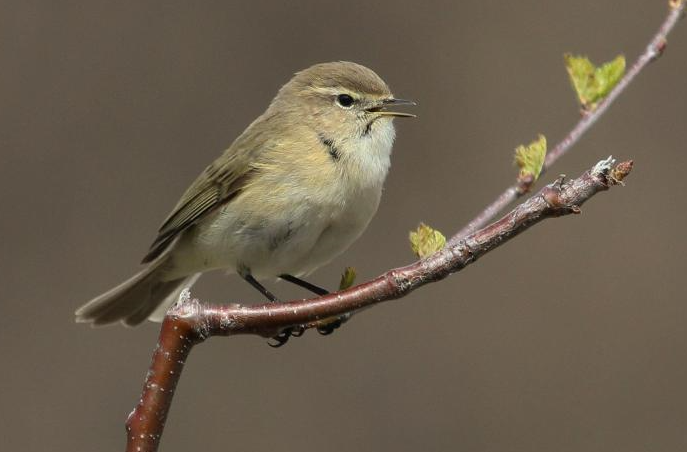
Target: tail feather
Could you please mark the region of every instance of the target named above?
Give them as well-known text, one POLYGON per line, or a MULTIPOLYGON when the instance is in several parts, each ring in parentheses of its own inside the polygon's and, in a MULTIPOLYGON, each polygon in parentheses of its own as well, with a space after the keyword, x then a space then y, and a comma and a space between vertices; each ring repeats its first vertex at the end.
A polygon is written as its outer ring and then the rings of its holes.
POLYGON ((104 325, 120 321, 128 326, 138 325, 151 315, 156 309, 165 310, 171 303, 175 301, 183 289, 193 284, 199 275, 194 275, 170 281, 162 281, 161 276, 163 267, 158 259, 143 270, 126 281, 90 301, 78 309, 75 313, 77 322, 87 322, 96 325, 104 325))
POLYGON ((147 319, 157 321, 161 321, 170 305, 177 301, 180 294, 183 289, 193 284, 197 278, 189 277, 169 281, 159 282, 153 285, 149 300, 152 302, 140 303, 139 307, 122 319, 123 323, 129 326, 135 326, 147 319), (157 311, 162 311, 162 315, 157 318, 152 318, 151 315, 157 311), (194 280, 189 285, 188 281, 192 279, 194 280))

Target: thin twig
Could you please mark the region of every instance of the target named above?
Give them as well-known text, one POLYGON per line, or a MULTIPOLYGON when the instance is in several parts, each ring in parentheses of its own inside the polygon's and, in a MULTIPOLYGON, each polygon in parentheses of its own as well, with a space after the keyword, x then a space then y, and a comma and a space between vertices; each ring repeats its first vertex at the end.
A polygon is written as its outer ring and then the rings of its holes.
POLYGON ((254 334, 270 338, 286 327, 311 323, 321 319, 350 312, 385 301, 400 298, 428 283, 438 281, 462 269, 483 255, 544 219, 580 212, 580 206, 597 193, 619 183, 631 170, 633 162, 624 162, 614 167, 611 157, 599 163, 576 179, 565 181, 561 178, 547 186, 499 220, 430 256, 407 266, 391 270, 373 280, 346 290, 312 299, 250 306, 235 304, 227 306, 204 305, 185 296, 169 311, 162 325, 158 342, 139 402, 127 421, 127 452, 149 452, 157 450, 176 386, 185 362, 193 346, 201 343, 211 336, 226 336, 240 334, 254 334))
MULTIPOLYGON (((687 4, 687 0, 671 0, 669 3, 670 11, 644 52, 638 58, 606 98, 599 102, 595 109, 591 111, 584 112, 582 117, 569 133, 554 147, 547 154, 542 171, 542 174, 573 147, 592 125, 594 125, 616 99, 648 64, 660 56, 665 50, 668 36, 684 13, 687 4)), ((533 180, 519 181, 509 187, 462 229, 451 238, 449 243, 453 244, 491 221, 510 204, 528 192, 533 180)))

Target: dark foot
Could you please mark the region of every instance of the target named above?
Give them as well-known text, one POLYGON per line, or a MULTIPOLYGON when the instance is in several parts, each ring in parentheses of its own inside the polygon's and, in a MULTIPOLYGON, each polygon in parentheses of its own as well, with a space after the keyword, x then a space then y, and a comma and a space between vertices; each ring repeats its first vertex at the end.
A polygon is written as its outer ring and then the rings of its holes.
MULTIPOLYGON (((282 331, 277 335, 271 338, 274 342, 268 342, 268 345, 274 348, 278 348, 286 344, 291 337, 301 337, 305 331, 305 326, 297 326, 288 328, 282 331)), ((262 294, 271 302, 279 302, 279 299, 261 284, 248 272, 242 272, 241 275, 244 279, 262 294)))
POLYGON ((351 314, 344 314, 329 321, 322 325, 317 327, 317 331, 322 335, 329 335, 331 334, 342 325, 350 319, 351 314))
POLYGON ((321 326, 317 328, 318 333, 322 335, 329 335, 331 334, 343 324, 343 323, 338 317, 337 319, 325 325, 321 326))
POLYGON ((270 340, 275 342, 271 342, 268 340, 267 344, 273 348, 278 348, 286 344, 291 337, 291 333, 290 328, 281 332, 277 335, 272 337, 270 340))
POLYGON ((290 328, 291 332, 291 336, 296 337, 301 337, 307 329, 302 325, 297 325, 299 326, 292 327, 290 328))
MULTIPOLYGON (((304 288, 316 294, 321 296, 329 294, 327 290, 308 282, 288 274, 281 274, 280 278, 304 288)), ((329 321, 322 325, 316 328, 321 335, 330 335, 344 323, 350 319, 351 315, 349 314, 345 314, 329 321)))
POLYGON ((306 329, 301 325, 296 326, 288 328, 284 330, 277 335, 271 338, 274 342, 269 342, 268 340, 268 345, 273 348, 278 348, 286 344, 291 337, 301 337, 304 333, 306 329))

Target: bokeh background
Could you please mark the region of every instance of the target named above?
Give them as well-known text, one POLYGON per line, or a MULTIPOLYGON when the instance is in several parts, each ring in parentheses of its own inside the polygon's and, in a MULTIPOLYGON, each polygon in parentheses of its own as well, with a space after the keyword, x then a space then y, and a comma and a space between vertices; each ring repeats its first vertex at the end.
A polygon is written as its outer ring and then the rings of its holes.
MULTIPOLYGON (((400 122, 390 175, 379 213, 363 237, 344 255, 312 276, 312 281, 332 288, 344 266, 354 265, 364 279, 413 260, 406 234, 422 220, 451 235, 515 178, 511 149, 544 133, 554 144, 580 117, 561 59, 564 52, 585 53, 599 63, 624 52, 630 62, 642 51, 667 12, 666 1, 625 0, 533 1, 245 1, 5 1, 0 2, 0 421, 1 450, 123 451, 123 422, 137 400, 157 335, 157 325, 95 329, 73 323, 73 309, 134 273, 159 224, 194 177, 256 117, 293 72, 317 62, 344 59, 367 64, 388 81, 397 95, 418 100, 418 120, 400 122)), ((578 216, 546 221, 449 279, 362 314, 329 338, 310 333, 276 351, 258 337, 214 338, 193 352, 177 391, 161 450, 340 451, 671 451, 687 449, 687 308, 685 300, 685 168, 687 164, 687 21, 671 36, 665 56, 649 67, 603 119, 544 179, 563 173, 576 175, 609 154, 637 162, 627 186, 595 197, 578 216)), ((238 278, 214 274, 201 280, 193 294, 212 302, 258 302, 261 298, 238 278)), ((271 287, 285 299, 305 294, 282 283, 271 287)))

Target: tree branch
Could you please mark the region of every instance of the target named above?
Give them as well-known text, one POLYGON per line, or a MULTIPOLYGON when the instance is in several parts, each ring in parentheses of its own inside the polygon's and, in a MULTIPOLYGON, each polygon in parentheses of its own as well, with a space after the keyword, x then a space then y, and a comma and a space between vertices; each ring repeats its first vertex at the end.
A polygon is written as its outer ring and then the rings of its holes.
MULTIPOLYGON (((610 93, 591 111, 583 111, 583 116, 564 138, 547 153, 542 172, 546 172, 555 162, 569 151, 598 119, 607 111, 610 106, 648 64, 658 58, 665 50, 667 43, 667 37, 684 13, 687 6, 687 0, 669 0, 669 13, 648 45, 646 49, 637 59, 610 93)), ((450 239, 449 243, 454 244, 464 237, 490 222, 506 207, 529 191, 535 179, 518 180, 514 185, 510 186, 463 228, 450 239)))
POLYGON ((187 292, 167 314, 162 325, 158 342, 139 402, 127 419, 127 452, 149 452, 157 450, 170 405, 185 362, 192 348, 212 336, 227 336, 239 334, 254 334, 270 338, 286 327, 304 324, 308 325, 321 319, 346 313, 386 301, 400 298, 428 283, 438 281, 476 261, 480 257, 544 219, 580 212, 580 206, 597 193, 617 184, 631 171, 632 161, 624 162, 613 167, 614 162, 610 156, 576 179, 565 181, 563 176, 547 186, 499 220, 427 257, 407 266, 394 269, 370 281, 346 290, 311 299, 249 306, 235 304, 227 306, 204 305, 197 300, 191 300, 187 292))
MULTIPOLYGON (((578 178, 566 182, 562 177, 547 186, 499 220, 485 227, 500 211, 530 190, 534 180, 520 180, 505 191, 447 243, 446 247, 434 254, 407 266, 391 270, 373 280, 346 290, 312 299, 253 306, 238 305, 214 306, 202 304, 185 293, 164 319, 140 400, 126 421, 128 452, 152 452, 157 451, 174 392, 186 360, 192 348, 210 337, 240 334, 255 334, 270 338, 286 327, 297 325, 316 326, 320 320, 347 313, 385 301, 400 298, 427 283, 438 281, 474 262, 483 255, 544 219, 580 212, 580 206, 598 192, 620 183, 631 170, 633 162, 623 162, 612 168, 613 162, 610 158, 600 162, 578 178)), ((587 112, 565 138, 550 151, 544 163, 544 171, 568 151, 599 118, 645 67, 662 53, 666 46, 666 38, 685 11, 687 0, 669 0, 670 12, 644 52, 610 93, 593 111, 587 112)))

